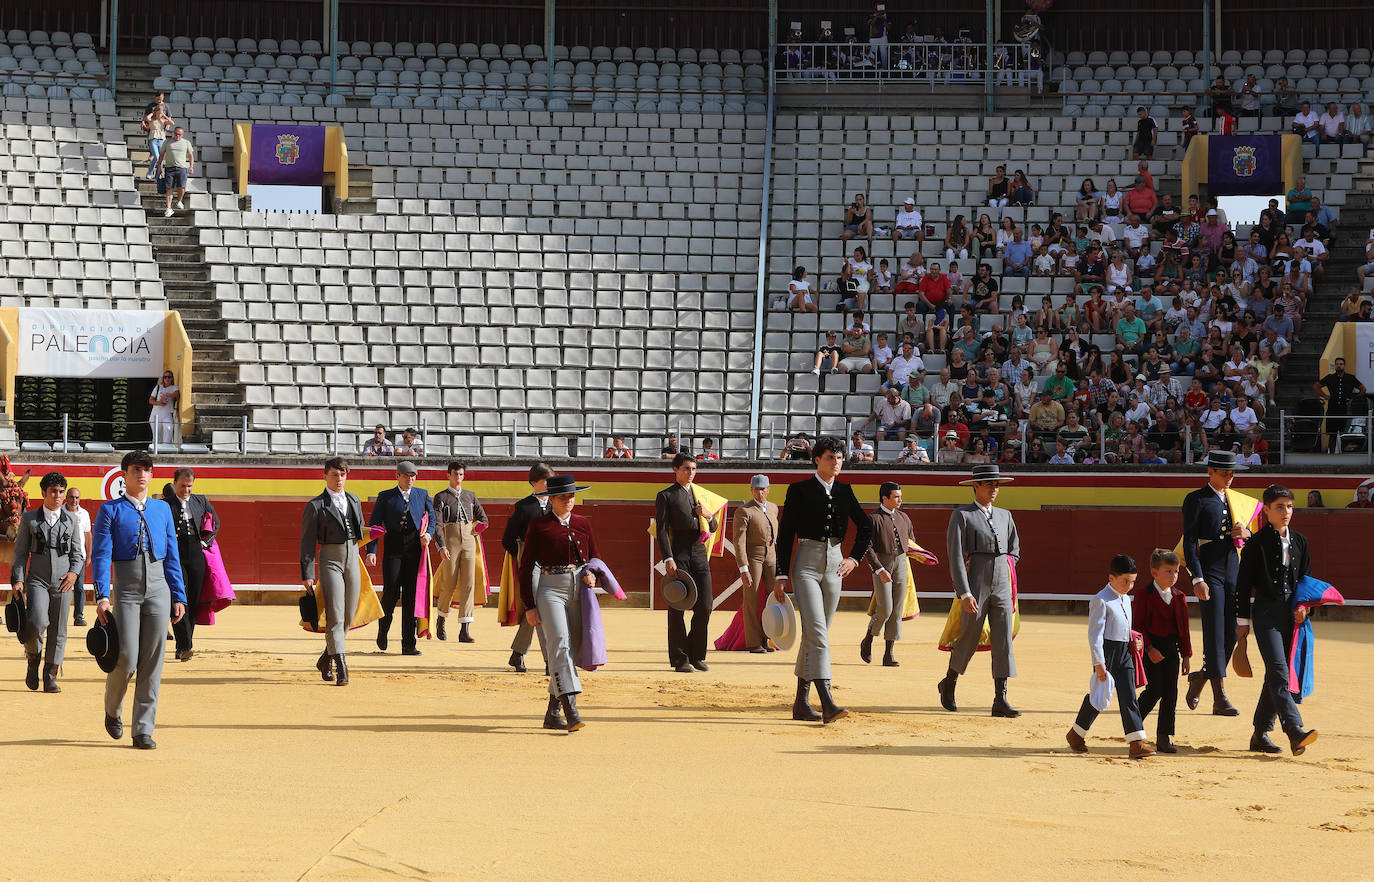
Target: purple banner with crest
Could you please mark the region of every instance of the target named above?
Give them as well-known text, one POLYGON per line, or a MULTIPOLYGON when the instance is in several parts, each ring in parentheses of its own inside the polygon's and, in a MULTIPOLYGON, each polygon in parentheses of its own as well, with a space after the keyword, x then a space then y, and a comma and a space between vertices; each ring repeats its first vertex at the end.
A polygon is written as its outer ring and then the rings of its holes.
POLYGON ((251 132, 250 159, 248 180, 250 184, 269 185, 317 186, 323 183, 326 136, 326 126, 299 126, 267 125, 254 123, 251 132))
POLYGON ((1273 196, 1284 192, 1282 169, 1282 135, 1219 136, 1208 136, 1208 192, 1214 196, 1247 195, 1273 196))

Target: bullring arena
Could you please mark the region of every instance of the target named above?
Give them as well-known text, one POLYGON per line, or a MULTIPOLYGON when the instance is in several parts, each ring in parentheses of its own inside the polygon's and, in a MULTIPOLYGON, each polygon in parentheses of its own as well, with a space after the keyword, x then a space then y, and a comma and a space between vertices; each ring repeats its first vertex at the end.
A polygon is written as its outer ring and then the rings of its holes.
POLYGON ((0 725, 12 834, 0 878, 146 880, 661 878, 1248 878, 1288 872, 1319 880, 1369 879, 1374 843, 1374 595, 1364 554, 1374 517, 1374 157, 1369 157, 1374 10, 1336 0, 1160 5, 1145 0, 913 3, 748 2, 721 9, 681 0, 629 3, 205 0, 176 10, 144 0, 0 4, 0 554, 25 588, 21 612, 7 581, 0 725), (1180 677, 1174 753, 1156 732, 1157 710, 1128 735, 1110 706, 1075 752, 1098 630, 1116 673, 1127 660, 1124 599, 1099 594, 1116 554, 1139 565, 1135 597, 1151 592, 1151 552, 1179 547, 1194 673, 1238 615, 1193 586, 1201 570, 1278 545, 1285 486, 1323 593, 1311 629, 1301 720, 1262 739, 1250 719, 1265 686, 1261 634, 1302 642, 1293 594, 1256 601, 1248 658, 1188 710, 1180 677), (389 552, 436 525, 468 536, 484 518, 473 621, 405 599, 386 646, 374 621, 324 637, 346 597, 354 541, 387 524, 377 563, 358 558, 382 603, 407 579, 389 552), (832 458, 862 511, 855 520, 903 533, 881 508, 895 484, 912 527, 915 603, 897 641, 861 659, 875 577, 867 559, 841 579, 815 560, 847 495, 824 482, 832 458), (740 651, 745 588, 731 524, 763 478, 784 514, 760 535, 798 537, 784 593, 763 612, 759 651, 740 651), (1019 618, 1006 711, 987 652, 976 652, 945 708, 957 571, 986 605, 1008 588, 1019 618), (678 544, 708 556, 709 651, 696 659, 669 630, 678 544), (506 532, 535 559, 539 646, 511 655, 524 600, 501 606, 506 532), (195 647, 176 615, 170 548, 203 555, 210 536, 223 561, 197 587, 195 647), (80 548, 78 508, 91 517, 79 624, 42 574, 80 548), (950 554, 946 529, 1001 478, 994 504, 1014 520, 1020 548, 1009 549, 992 509, 950 554), (155 729, 137 679, 115 712, 108 695, 139 654, 163 659, 155 729), (580 489, 566 526, 566 491, 531 516, 532 466, 542 462, 580 489), (656 496, 675 482, 674 453, 696 462, 695 483, 666 497, 670 550, 656 544, 656 496), (302 523, 306 542, 319 622, 302 627, 302 523), (436 498, 461 462, 463 495, 425 511, 407 481, 436 498), (578 584, 588 571, 611 572, 627 596, 596 595, 578 584), (603 569, 583 568, 577 516, 586 516, 603 569), (582 631, 588 605, 600 609, 606 660, 582 631), (328 494, 330 457, 347 459, 347 497, 328 494), (121 632, 103 650, 106 581, 121 632), (136 450, 154 461, 145 500, 136 450), (832 670, 809 673, 827 637, 832 670), (1236 497, 1200 490, 1229 475, 1236 497))

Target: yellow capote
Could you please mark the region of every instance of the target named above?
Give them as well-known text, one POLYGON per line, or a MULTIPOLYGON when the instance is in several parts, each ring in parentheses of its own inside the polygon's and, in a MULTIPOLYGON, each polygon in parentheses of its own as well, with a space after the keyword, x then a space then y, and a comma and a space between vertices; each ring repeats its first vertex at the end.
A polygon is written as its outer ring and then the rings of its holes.
MULTIPOLYGON (((1253 533, 1258 530, 1264 525, 1263 506, 1260 500, 1229 488, 1226 492, 1232 516, 1238 519, 1244 518, 1242 524, 1253 533)), ((1181 536, 1173 550, 1186 565, 1183 548, 1183 539, 1181 536)), ((1235 552, 1239 556, 1241 549, 1241 545, 1236 545, 1235 552)))
MULTIPOLYGON (((366 540, 358 540, 359 550, 360 588, 358 605, 354 611, 348 626, 350 631, 379 620, 383 614, 379 600, 362 556, 362 547, 366 540)), ((301 626, 304 630, 320 634, 326 629, 325 606, 318 581, 313 590, 319 612, 318 621, 312 624, 302 621, 301 626)))
MULTIPOLYGON (((950 651, 962 635, 962 604, 957 596, 953 602, 938 643, 938 649, 945 651, 950 651)), ((1018 591, 1015 565, 1009 559, 1012 591, 1012 635, 1013 639, 1018 635, 1020 623, 1018 591)), ((991 645, 990 622, 985 618, 977 649, 979 651, 988 651, 991 645)))
MULTIPOLYGON (((726 510, 728 499, 693 483, 691 490, 694 497, 702 506, 707 515, 699 518, 701 533, 705 536, 704 543, 709 556, 722 556, 724 552, 724 540, 727 523, 726 510), (717 528, 714 532, 709 529, 709 521, 713 516, 717 521, 717 528)), ((652 536, 656 535, 656 518, 650 518, 647 532, 652 536)))

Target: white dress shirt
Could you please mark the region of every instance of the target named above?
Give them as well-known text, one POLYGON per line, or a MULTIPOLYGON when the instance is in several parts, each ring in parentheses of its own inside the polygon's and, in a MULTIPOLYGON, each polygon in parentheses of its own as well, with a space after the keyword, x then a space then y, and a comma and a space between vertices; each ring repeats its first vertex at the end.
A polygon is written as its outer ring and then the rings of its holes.
POLYGON ((1109 584, 1091 599, 1089 614, 1089 640, 1092 665, 1105 664, 1104 641, 1129 642, 1132 623, 1132 609, 1127 595, 1117 593, 1109 584))
POLYGON ((43 514, 46 525, 50 527, 57 522, 61 515, 62 510, 60 506, 56 509, 50 509, 45 505, 43 508, 43 514))

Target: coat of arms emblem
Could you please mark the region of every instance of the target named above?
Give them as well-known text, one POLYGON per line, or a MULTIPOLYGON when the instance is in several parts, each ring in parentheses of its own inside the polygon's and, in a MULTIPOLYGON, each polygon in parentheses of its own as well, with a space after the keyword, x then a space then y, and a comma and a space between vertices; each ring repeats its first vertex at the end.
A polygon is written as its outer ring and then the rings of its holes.
POLYGON ((283 165, 292 165, 296 163, 300 155, 299 136, 288 134, 278 135, 275 154, 279 163, 283 165))
POLYGON ((1257 167, 1257 163, 1254 146, 1239 146, 1234 148, 1233 163, 1233 169, 1237 177, 1249 177, 1254 175, 1257 167))

